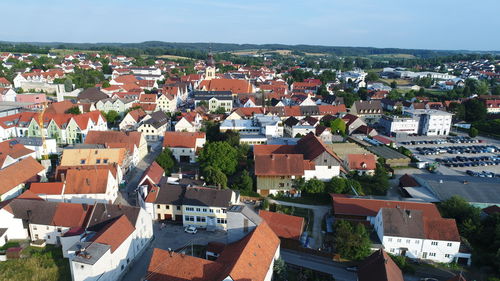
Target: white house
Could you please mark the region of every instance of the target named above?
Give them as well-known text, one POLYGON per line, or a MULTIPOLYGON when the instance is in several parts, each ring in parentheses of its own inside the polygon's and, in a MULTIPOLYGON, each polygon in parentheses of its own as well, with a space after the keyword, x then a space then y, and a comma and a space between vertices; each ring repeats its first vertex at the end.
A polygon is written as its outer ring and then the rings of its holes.
POLYGON ((46 180, 45 175, 46 169, 33 158, 31 157, 27 157, 1 170, 0 171, 0 202, 3 201, 14 198, 20 195, 25 187, 25 184, 33 182, 37 182, 41 180, 46 180))
POLYGON ((152 113, 148 119, 143 119, 137 130, 143 134, 148 141, 154 141, 161 140, 164 134, 170 127, 170 120, 168 116, 162 111, 157 111, 152 113))
POLYGON ((203 132, 165 132, 163 142, 163 147, 171 150, 174 157, 178 162, 187 162, 192 163, 196 162, 196 155, 197 151, 203 147, 206 142, 206 134, 203 132))
POLYGON ((0 88, 0 101, 4 101, 15 102, 16 100, 17 93, 11 88, 0 88))
POLYGON ((454 219, 449 219, 426 217, 423 211, 398 208, 381 208, 374 220, 374 227, 380 240, 387 251, 392 254, 405 256, 416 259, 425 259, 440 262, 449 263, 455 261, 463 255, 459 253, 460 243, 460 236, 454 219))

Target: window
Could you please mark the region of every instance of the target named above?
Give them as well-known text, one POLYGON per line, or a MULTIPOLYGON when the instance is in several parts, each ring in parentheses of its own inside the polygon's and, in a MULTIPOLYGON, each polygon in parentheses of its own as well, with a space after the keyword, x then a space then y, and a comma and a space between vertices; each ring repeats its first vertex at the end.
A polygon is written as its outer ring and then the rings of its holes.
POLYGON ((207 209, 205 208, 203 208, 203 212, 207 212, 207 209))
POLYGON ((106 164, 108 163, 108 159, 103 159, 103 163, 106 164))
POLYGON ((61 230, 63 229, 59 228, 56 230, 60 233, 63 231, 61 230))
POLYGON ((397 239, 397 242, 400 243, 401 243, 402 240, 401 239, 397 239))
POLYGON ((408 239, 406 241, 407 244, 410 244, 410 241, 412 240, 408 239))
POLYGON ((450 247, 452 246, 452 243, 447 243, 447 246, 450 247))
POLYGON ((179 210, 182 208, 180 206, 176 206, 176 209, 179 210))
POLYGON ((212 213, 215 211, 213 209, 209 209, 209 212, 212 213))
POLYGON ((80 268, 83 269, 84 269, 84 265, 81 265, 80 268))
POLYGON ((226 209, 222 209, 222 212, 225 213, 226 213, 226 209))
POLYGON ((85 159, 81 159, 80 162, 80 164, 85 164, 86 160, 85 159))
POLYGON ((124 269, 124 265, 122 263, 121 268, 122 272, 124 269))
POLYGON ((394 250, 396 249, 392 248, 390 250, 391 253, 394 253, 394 250))
POLYGON ((36 240, 39 239, 39 235, 37 234, 34 235, 34 236, 36 240))
POLYGON ((186 207, 185 210, 188 211, 194 211, 194 208, 192 207, 186 207))
POLYGON ((185 221, 189 221, 194 222, 195 221, 195 217, 193 216, 185 216, 185 221))
POLYGON ((161 207, 162 206, 158 204, 157 207, 157 209, 160 209, 161 207))
POLYGON ((101 159, 96 159, 96 164, 100 164, 101 163, 101 159))
POLYGON ((436 253, 429 253, 429 256, 434 257, 436 256, 436 253))
POLYGON ((217 223, 220 224, 226 224, 227 222, 227 220, 222 218, 217 218, 217 223))
POLYGON ((415 244, 419 244, 419 240, 417 240, 416 239, 415 244))
POLYGON ((431 245, 436 246, 438 245, 438 242, 431 242, 431 245))
POLYGON ((279 183, 279 187, 284 187, 286 185, 283 183, 279 183))
POLYGON ((196 208, 196 211, 199 212, 201 211, 201 208, 196 208))
POLYGON ((280 178, 283 179, 285 179, 285 176, 281 176, 280 178))
POLYGON ((450 254, 445 254, 445 258, 450 258, 450 254))
POLYGON ((37 230, 37 227, 35 226, 33 226, 33 230, 37 230))
POLYGON ((167 205, 165 207, 167 210, 171 208, 169 207, 171 206, 167 205))
POLYGON ((197 222, 206 222, 206 217, 201 216, 203 217, 197 216, 196 219, 197 222))
POLYGON ((392 238, 388 238, 388 242, 392 242, 392 238))

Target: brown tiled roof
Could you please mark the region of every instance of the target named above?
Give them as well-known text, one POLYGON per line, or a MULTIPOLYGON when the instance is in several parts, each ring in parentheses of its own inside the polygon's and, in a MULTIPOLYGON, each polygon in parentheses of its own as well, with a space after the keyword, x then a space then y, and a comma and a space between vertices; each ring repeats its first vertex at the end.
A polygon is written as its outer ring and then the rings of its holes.
POLYGON ((304 175, 304 162, 302 154, 273 154, 271 155, 255 155, 255 175, 260 176, 279 176, 304 175))
POLYGON ((51 103, 47 108, 45 112, 45 113, 56 114, 63 114, 69 109, 76 106, 75 104, 68 100, 66 100, 64 101, 51 103))
POLYGON ((351 170, 375 170, 376 168, 376 163, 375 156, 372 154, 347 154, 347 159, 350 171, 351 170))
POLYGON ((93 242, 107 245, 111 246, 111 252, 113 253, 130 235, 134 232, 135 228, 128 219, 126 215, 121 215, 119 218, 105 226, 102 230, 95 235, 92 239, 93 242))
POLYGON ((295 147, 292 145, 255 145, 254 148, 254 155, 262 155, 281 154, 295 154, 295 147))
POLYGON ((242 117, 251 117, 255 114, 264 114, 265 111, 264 108, 260 107, 241 107, 234 110, 234 112, 235 112, 242 117))
POLYGON ((43 171, 44 167, 31 157, 28 157, 18 162, 11 165, 1 170, 0 171, 0 195, 9 192, 13 188, 23 183, 38 181, 37 174, 43 171))
POLYGON ((460 237, 456 223, 455 219, 446 219, 439 217, 424 217, 424 232, 427 239, 447 241, 456 241, 461 242, 460 237))
POLYGON ((89 131, 85 140, 84 144, 100 144, 104 145, 108 147, 123 147, 128 149, 131 154, 134 150, 134 146, 139 147, 141 140, 141 132, 137 132, 107 131, 89 131))
POLYGON ((407 174, 405 174, 399 178, 399 185, 402 187, 415 187, 420 186, 413 177, 407 174))
POLYGON ((431 203, 422 203, 402 201, 379 200, 373 199, 359 198, 338 194, 331 194, 333 205, 333 210, 335 214, 361 216, 370 216, 375 217, 381 208, 397 208, 398 206, 403 209, 418 210, 423 211, 425 217, 440 217, 440 213, 435 205, 431 203))
POLYGON ((360 264, 358 272, 358 281, 404 281, 402 273, 400 269, 390 257, 383 249, 379 249, 367 258, 360 264))
POLYGON ((195 148, 196 144, 196 139, 205 138, 205 133, 203 132, 181 132, 167 131, 169 132, 165 132, 163 143, 163 147, 168 147, 191 148, 195 148))
POLYGON ((273 212, 263 210, 259 210, 259 214, 267 223, 278 237, 283 238, 294 239, 298 240, 303 232, 304 226, 304 218, 285 214, 273 212))

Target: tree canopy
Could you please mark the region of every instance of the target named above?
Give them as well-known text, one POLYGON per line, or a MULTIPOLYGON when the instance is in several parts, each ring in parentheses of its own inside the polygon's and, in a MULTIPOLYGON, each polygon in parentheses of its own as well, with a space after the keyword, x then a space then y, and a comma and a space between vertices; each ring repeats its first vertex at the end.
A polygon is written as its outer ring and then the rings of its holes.
POLYGON ((203 148, 200 153, 199 158, 202 167, 205 168, 209 166, 216 167, 226 175, 232 175, 236 170, 238 163, 238 153, 237 149, 226 142, 220 141, 214 142, 208 142, 203 148))
POLYGON ((335 238, 336 251, 344 258, 354 260, 361 260, 367 257, 370 253, 371 241, 368 233, 366 229, 363 225, 359 223, 355 225, 345 220, 337 220, 335 223, 335 238))

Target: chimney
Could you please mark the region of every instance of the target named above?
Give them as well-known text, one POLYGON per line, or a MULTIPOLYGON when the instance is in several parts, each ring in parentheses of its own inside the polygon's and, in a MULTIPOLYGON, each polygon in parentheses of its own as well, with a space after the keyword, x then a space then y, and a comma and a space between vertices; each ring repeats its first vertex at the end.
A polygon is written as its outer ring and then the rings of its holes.
POLYGON ((173 252, 171 248, 168 248, 168 251, 171 258, 173 256, 173 252))

